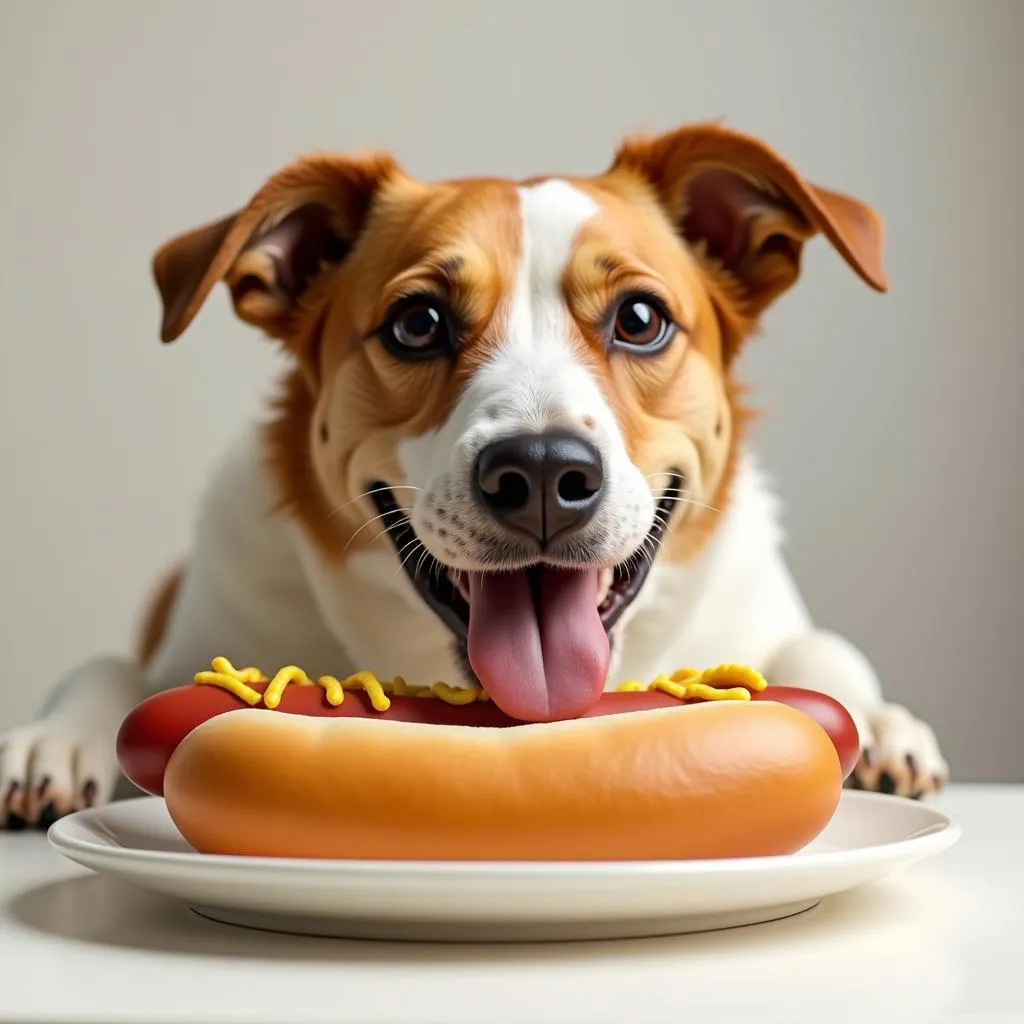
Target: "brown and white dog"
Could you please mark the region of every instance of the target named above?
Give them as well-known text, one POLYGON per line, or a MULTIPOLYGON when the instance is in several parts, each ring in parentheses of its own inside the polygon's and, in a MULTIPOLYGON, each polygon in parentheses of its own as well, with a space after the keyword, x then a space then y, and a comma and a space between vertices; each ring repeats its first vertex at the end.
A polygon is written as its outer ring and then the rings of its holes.
POLYGON ((743 444, 749 417, 735 373, 738 354, 768 305, 797 281, 804 243, 821 233, 868 286, 884 291, 881 220, 867 205, 809 183, 763 142, 715 126, 699 125, 622 145, 608 172, 589 178, 417 182, 385 155, 305 157, 271 177, 241 211, 168 242, 155 256, 154 272, 164 306, 162 338, 169 343, 184 332, 216 284, 225 281, 238 316, 281 342, 294 361, 270 423, 253 427, 227 456, 202 502, 192 555, 153 603, 138 658, 98 658, 68 675, 36 722, 5 737, 0 765, 0 817, 10 826, 47 822, 70 809, 111 798, 118 778, 112 742, 122 716, 149 691, 184 684, 216 655, 269 670, 291 663, 336 676, 363 668, 420 682, 481 683, 507 712, 536 721, 570 715, 600 689, 686 665, 752 663, 773 682, 830 691, 858 717, 864 746, 854 785, 917 796, 939 789, 948 774, 931 729, 886 701, 867 659, 842 637, 815 628, 782 560, 775 504, 743 444))

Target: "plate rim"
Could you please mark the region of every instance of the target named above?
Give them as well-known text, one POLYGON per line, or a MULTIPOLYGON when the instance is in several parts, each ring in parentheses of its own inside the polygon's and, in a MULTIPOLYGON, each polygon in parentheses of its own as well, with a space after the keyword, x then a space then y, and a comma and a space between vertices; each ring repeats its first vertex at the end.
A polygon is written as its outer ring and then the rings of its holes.
POLYGON ((903 839, 856 848, 775 856, 682 860, 534 861, 503 860, 483 861, 444 861, 293 858, 215 854, 106 846, 67 833, 73 825, 100 818, 114 806, 164 803, 159 796, 139 796, 76 811, 54 822, 45 833, 49 844, 60 854, 80 864, 78 853, 94 861, 145 863, 152 866, 189 870, 201 863, 205 871, 226 874, 259 871, 285 876, 297 873, 379 876, 388 873, 411 879, 458 877, 463 884, 475 877, 492 881, 497 877, 548 879, 571 878, 645 877, 774 873, 787 865, 798 865, 804 870, 839 865, 850 859, 864 865, 879 860, 920 859, 952 847, 963 835, 961 820, 947 811, 896 795, 849 790, 842 797, 846 802, 911 807, 918 813, 924 808, 933 818, 932 824, 903 839))

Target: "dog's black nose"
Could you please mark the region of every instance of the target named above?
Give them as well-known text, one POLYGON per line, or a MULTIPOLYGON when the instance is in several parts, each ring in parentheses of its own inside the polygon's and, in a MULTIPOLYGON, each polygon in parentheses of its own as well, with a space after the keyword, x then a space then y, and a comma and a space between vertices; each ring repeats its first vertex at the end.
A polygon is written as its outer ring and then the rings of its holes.
POLYGON ((594 446, 575 435, 562 433, 520 435, 493 442, 482 451, 477 464, 477 487, 480 498, 496 518, 531 535, 544 544, 557 534, 581 528, 592 516, 599 502, 603 484, 603 469, 600 454, 594 446))

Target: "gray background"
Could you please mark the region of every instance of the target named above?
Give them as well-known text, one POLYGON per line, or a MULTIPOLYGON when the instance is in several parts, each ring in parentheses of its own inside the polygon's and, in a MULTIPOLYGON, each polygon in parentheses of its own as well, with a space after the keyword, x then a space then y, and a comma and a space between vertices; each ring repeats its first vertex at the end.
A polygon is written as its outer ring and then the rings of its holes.
POLYGON ((623 132, 718 117, 777 146, 809 179, 869 201, 887 217, 890 296, 873 295, 820 240, 808 249, 802 283, 773 311, 742 365, 766 414, 756 442, 786 501, 790 564, 821 622, 845 630, 876 660, 890 694, 933 722, 958 779, 1023 780, 1022 625, 1021 292, 1024 4, 1013 0, 821 2, 471 2, 45 2, 0 4, 0 460, 0 642, 4 659, 0 729, 26 719, 55 678, 84 656, 128 645, 146 591, 186 542, 196 495, 223 445, 246 417, 262 414, 278 357, 230 315, 221 291, 177 345, 161 348, 148 259, 167 236, 235 209, 268 174, 304 150, 388 148, 420 176, 600 171, 623 132))

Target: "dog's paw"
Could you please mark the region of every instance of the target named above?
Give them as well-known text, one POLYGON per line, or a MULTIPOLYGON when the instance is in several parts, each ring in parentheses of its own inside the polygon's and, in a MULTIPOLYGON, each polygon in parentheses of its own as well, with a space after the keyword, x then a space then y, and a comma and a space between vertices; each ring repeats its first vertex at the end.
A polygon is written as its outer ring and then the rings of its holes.
POLYGON ((941 754, 934 732, 927 724, 913 717, 904 707, 894 704, 885 704, 857 722, 862 741, 860 758, 849 780, 850 787, 919 799, 940 792, 948 781, 949 773, 948 766, 941 754))
POLYGON ((100 738, 94 734, 85 735, 70 722, 57 719, 45 719, 0 735, 0 829, 48 828, 54 821, 71 811, 106 802, 110 799, 118 778, 118 768, 115 749, 107 737, 100 738))

